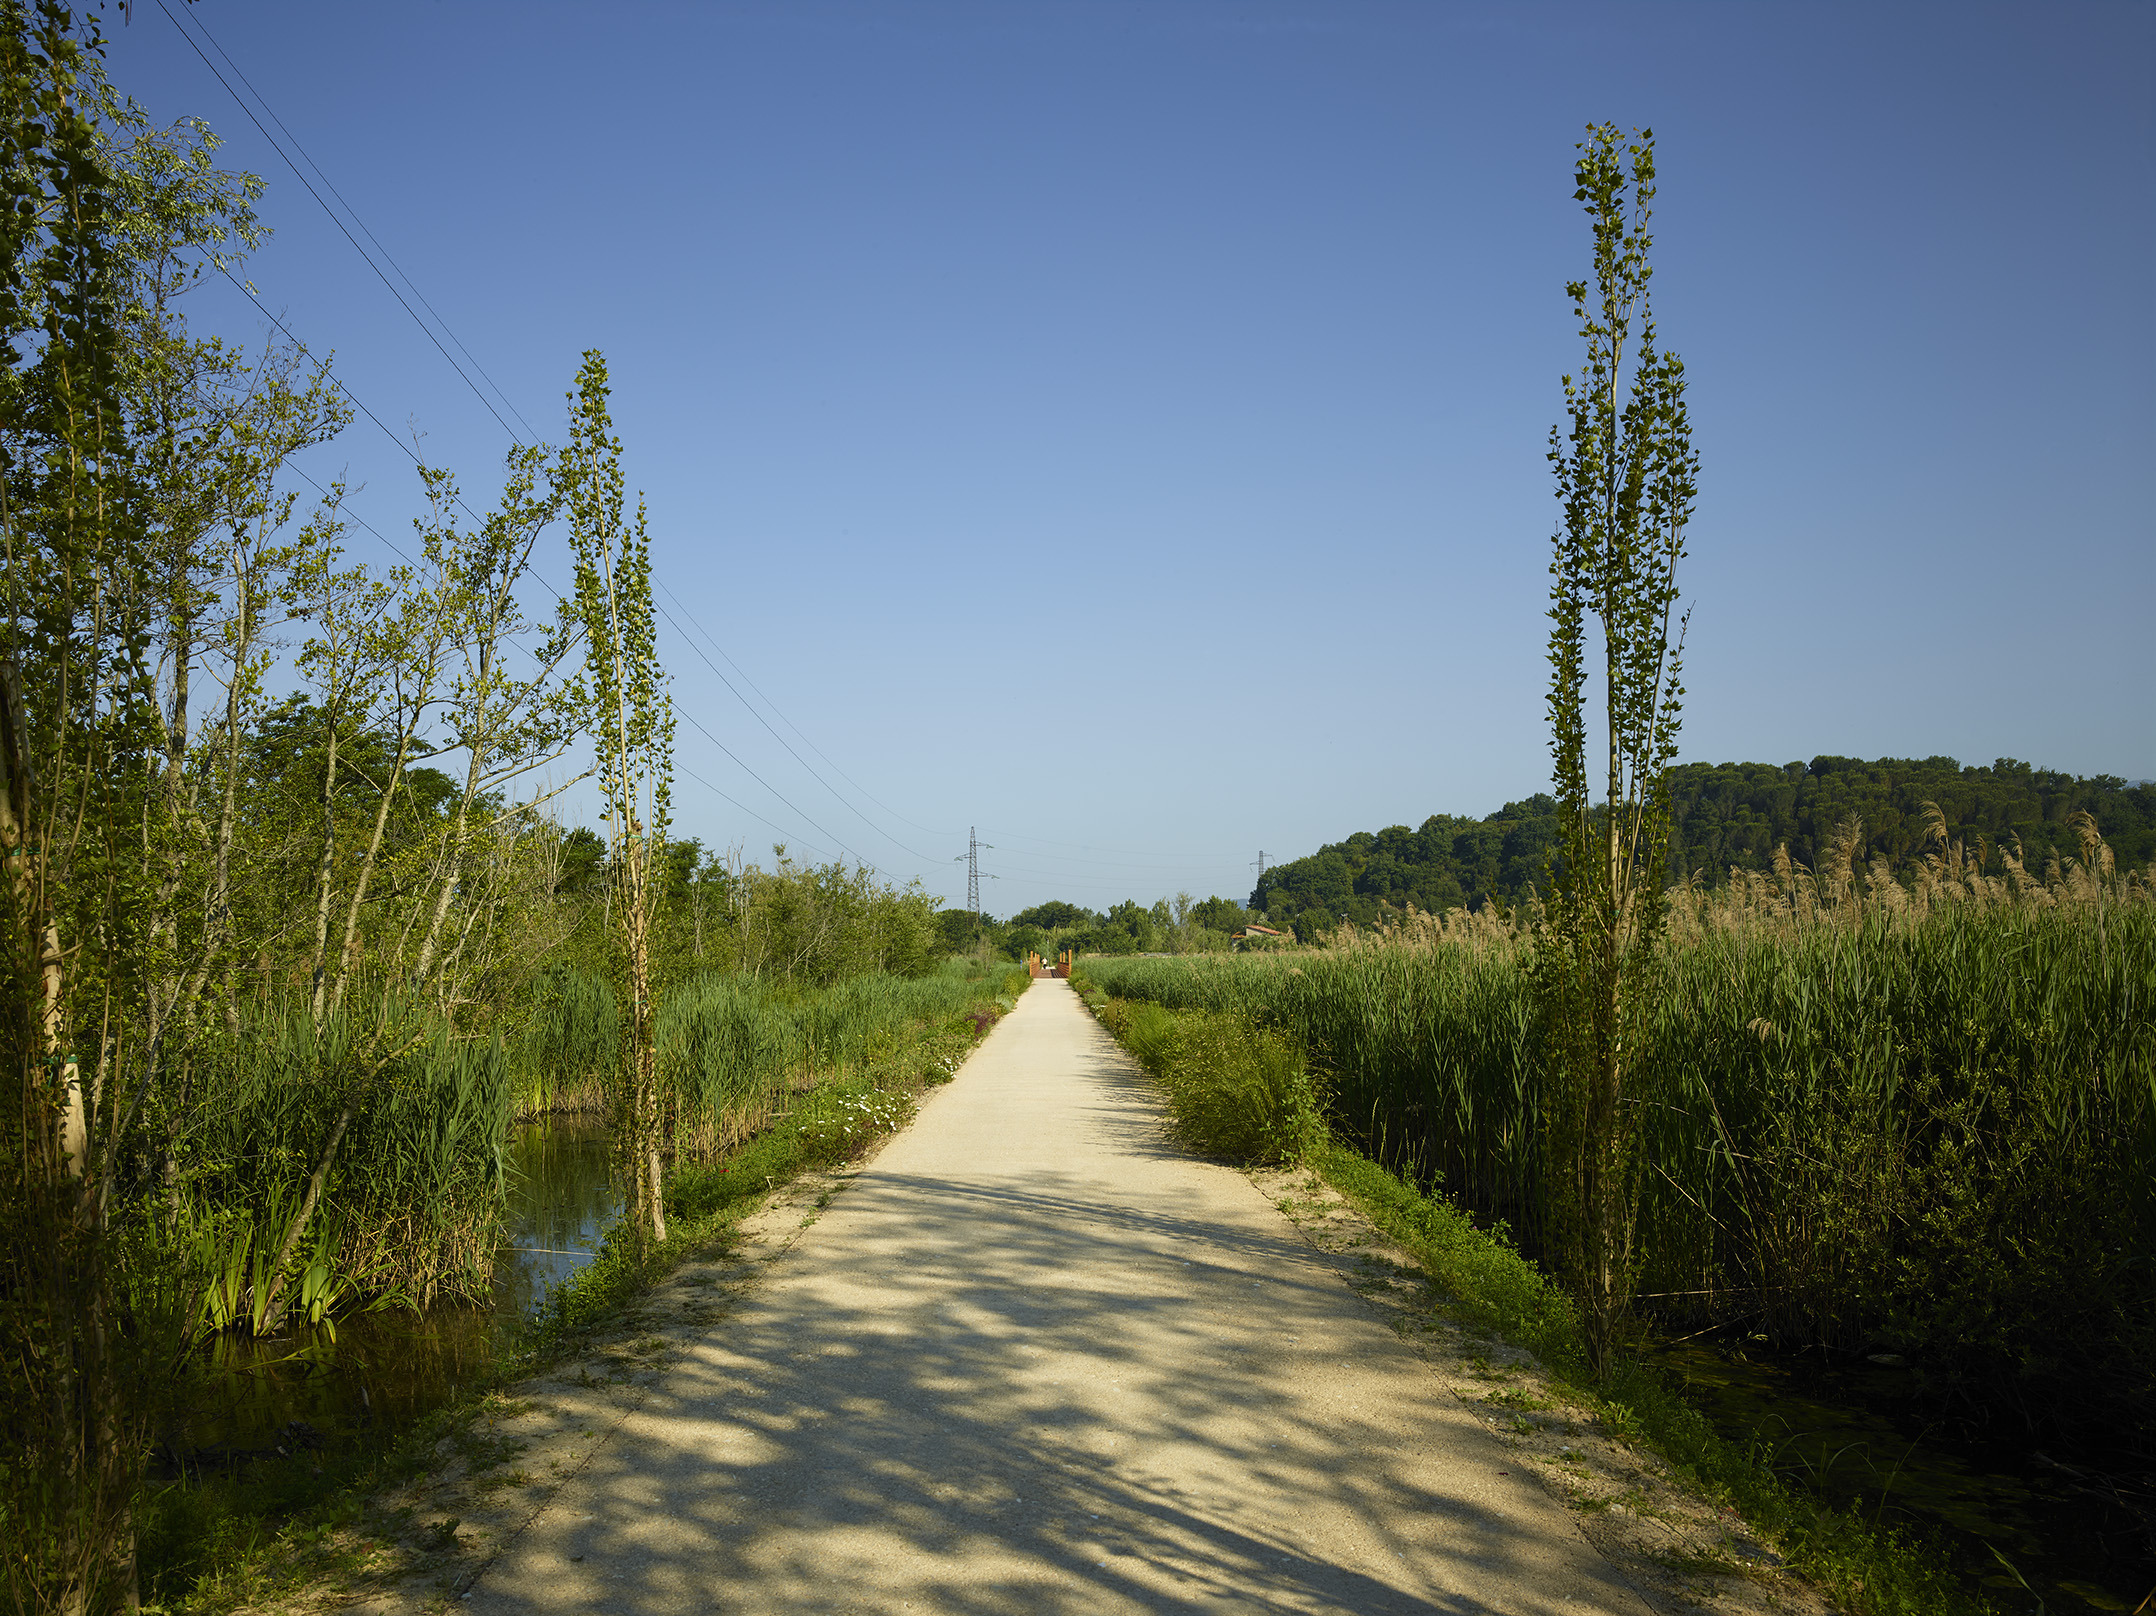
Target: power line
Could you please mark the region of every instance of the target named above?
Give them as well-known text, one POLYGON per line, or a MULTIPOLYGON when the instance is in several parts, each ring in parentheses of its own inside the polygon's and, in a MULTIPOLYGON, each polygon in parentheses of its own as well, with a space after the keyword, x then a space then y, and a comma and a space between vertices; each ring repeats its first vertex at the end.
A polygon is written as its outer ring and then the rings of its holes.
MULTIPOLYGON (((1065 847, 1081 848, 1087 851, 1145 857, 1198 860, 1214 858, 1212 854, 1180 854, 1155 850, 1130 850, 1098 847, 1091 844, 1072 843, 1034 836, 999 827, 987 827, 994 832, 1021 840, 1035 842, 1046 848, 1065 847)), ((1105 862, 1073 859, 1069 862, 1105 862)), ((1062 857, 1063 855, 1043 853, 1047 857, 1062 857)))
MULTIPOLYGON (((165 0, 158 0, 159 7, 177 31, 271 147, 281 157, 301 184, 316 201, 352 247, 358 253, 407 314, 415 322, 513 442, 520 443, 523 441, 458 362, 456 358, 425 319, 423 319, 374 258, 353 234, 337 211, 308 178, 291 153, 279 141, 206 53, 165 0)), ((536 440, 537 435, 505 392, 485 369, 425 296, 368 227, 357 211, 335 186, 323 169, 309 154, 217 39, 198 19, 194 20, 194 27, 200 31, 234 74, 259 104, 297 154, 300 160, 303 160, 322 181, 323 184, 350 215, 352 220, 373 245, 382 257, 406 284, 441 328, 442 333, 446 334, 501 399, 502 402, 524 427, 526 433, 536 440)), ((925 862, 930 861, 929 856, 907 846, 907 844, 878 826, 825 780, 805 758, 801 757, 800 753, 780 734, 730 681, 726 679, 725 675, 687 634, 663 606, 659 608, 661 614, 680 633, 691 649, 695 651, 729 690, 817 782, 845 806, 862 822, 909 855, 925 862)), ((377 416, 363 405, 340 379, 330 378, 348 400, 405 450, 416 466, 422 464, 417 453, 408 446, 377 416)), ((876 799, 863 788, 857 782, 852 781, 850 776, 844 776, 844 772, 795 725, 789 720, 785 721, 799 733, 806 744, 817 751, 832 768, 846 778, 862 795, 878 802, 878 805, 883 807, 897 818, 904 820, 905 816, 899 814, 878 799, 876 799)), ((788 801, 733 753, 716 740, 715 737, 691 716, 691 723, 723 750, 727 751, 727 755, 783 803, 788 801)), ((298 340, 281 321, 276 320, 274 316, 268 316, 266 309, 263 312, 281 332, 298 347, 301 353, 312 357, 303 343, 298 340)), ((229 270, 220 264, 218 267, 233 284, 244 292, 250 290, 232 276, 229 270)), ((789 801, 787 805, 813 825, 816 823, 789 801)), ((660 584, 667 596, 681 606, 679 599, 664 584, 660 584)), ((544 579, 535 574, 532 575, 560 599, 560 592, 553 590, 551 585, 546 585, 544 579)), ((774 712, 780 711, 759 688, 758 693, 771 706, 774 712)), ((367 523, 360 522, 369 532, 375 532, 378 539, 383 537, 367 523)), ((474 520, 480 520, 476 512, 472 512, 469 506, 464 506, 468 514, 472 515, 474 520)), ((824 836, 836 842, 838 839, 830 836, 829 831, 823 831, 824 836)), ((843 842, 837 843, 843 851, 851 852, 843 842)), ((856 852, 851 854, 859 862, 865 863, 856 852)), ((742 677, 753 685, 744 671, 742 677)), ((311 483, 315 481, 310 477, 306 479, 311 483)), ((314 484, 319 489, 321 485, 319 483, 314 484)), ((461 498, 457 502, 463 505, 461 498)), ((389 546, 395 551, 395 545, 389 546)), ((736 670, 741 671, 736 663, 736 670)), ((784 714, 780 713, 781 718, 784 719, 784 714)), ((400 549, 397 553, 404 554, 400 549)), ((688 610, 683 606, 684 613, 688 610)), ((718 643, 712 640, 714 646, 718 643)), ((725 654, 721 647, 721 654, 725 654)), ((770 821, 763 821, 769 825, 770 821)), ((906 820, 910 825, 912 821, 906 820)))
MULTIPOLYGON (((166 0, 158 0, 158 4, 220 83, 232 96, 236 104, 249 118, 272 146, 291 168, 295 176, 316 200, 326 213, 331 217, 333 223, 338 225, 339 231, 344 234, 347 240, 357 252, 367 261, 376 274, 383 281, 383 283, 411 317, 429 338, 498 422, 497 422, 511 438, 513 442, 521 442, 515 430, 511 428, 498 411, 494 409, 492 403, 480 392, 476 383, 472 382, 434 332, 402 296, 341 220, 335 210, 330 208, 329 203, 317 192, 293 159, 280 145, 279 145, 274 137, 269 132, 252 110, 233 88, 229 81, 225 80, 222 74, 218 73, 215 64, 210 62, 208 57, 182 26, 166 4, 166 0)), ((232 61, 228 53, 209 31, 198 22, 195 25, 200 28, 203 35, 217 51, 220 56, 223 57, 234 73, 262 105, 263 109, 309 166, 314 168, 324 184, 352 216, 353 220, 361 230, 382 254, 382 257, 389 262, 392 268, 395 268, 400 278, 404 279, 414 295, 428 310, 448 337, 450 341, 455 342, 457 346, 470 359, 474 369, 478 370, 481 376, 485 377, 489 384, 501 398, 510 411, 523 424, 527 433, 534 438, 538 436, 530 427, 530 424, 523 418, 520 411, 518 411, 513 403, 447 324, 393 257, 381 244, 350 204, 335 187, 334 184, 307 153, 296 137, 293 137, 271 106, 246 77, 243 71, 232 61)), ((932 862, 931 857, 909 846, 874 823, 875 822, 844 798, 844 796, 818 773, 747 699, 712 661, 709 656, 704 654, 699 646, 696 645, 695 641, 691 639, 678 621, 661 606, 658 610, 676 630, 679 633, 692 651, 694 651, 727 687, 753 716, 762 724, 812 777, 863 822, 894 845, 918 860, 932 862)), ((359 409, 387 435, 400 445, 417 466, 422 464, 418 455, 403 443, 403 441, 396 434, 370 410, 365 407, 339 378, 331 378, 333 384, 359 409)), ((817 750, 819 755, 824 756, 825 760, 834 770, 843 776, 844 772, 824 754, 821 749, 814 746, 814 742, 806 734, 799 731, 799 727, 788 720, 789 727, 796 729, 797 733, 802 733, 802 740, 811 747, 812 750, 817 750)), ((290 331, 282 322, 275 320, 274 316, 268 316, 265 309, 263 312, 265 313, 265 317, 271 318, 281 332, 282 332, 299 347, 301 352, 312 358, 304 344, 300 344, 290 331)), ((904 819, 903 815, 898 815, 896 810, 889 809, 888 805, 882 804, 856 782, 851 781, 851 776, 845 776, 864 795, 877 802, 896 817, 904 819)), ((232 283, 243 291, 249 290, 236 277, 233 277, 228 269, 224 269, 222 265, 218 266, 228 280, 232 281, 232 283)), ((662 581, 660 587, 669 598, 675 601, 676 605, 681 605, 685 614, 688 610, 662 581)), ((773 795, 781 795, 750 770, 747 770, 747 765, 743 764, 735 757, 737 764, 740 764, 745 771, 750 772, 753 778, 757 778, 759 783, 764 785, 767 790, 773 790, 773 795)), ((535 573, 532 575, 560 599, 563 597, 535 573)), ((472 512, 467 504, 464 508, 475 520, 480 520, 476 512, 472 512)), ((763 696, 765 701, 772 706, 774 712, 778 712, 775 703, 770 703, 770 698, 763 696)), ((369 524, 361 523, 362 526, 366 526, 370 532, 376 531, 369 524)), ((748 681, 748 676, 743 671, 744 680, 751 683, 753 687, 753 681, 748 681)), ((464 503, 461 498, 457 501, 462 506, 464 503)), ((762 697, 763 693, 758 689, 758 694, 762 697)), ((311 477, 307 479, 312 483, 314 480, 311 477)), ((711 641, 716 648, 717 642, 711 641)), ((314 484, 319 489, 321 484, 314 484)), ((736 663, 736 670, 741 671, 736 663)), ((858 853, 853 855, 858 860, 858 853)), ((784 718, 784 714, 780 713, 781 718, 784 718)), ((697 727, 702 730, 700 723, 697 727)), ((727 658, 730 663, 733 659, 727 658)), ((379 533, 375 534, 380 539, 379 533)), ((734 756, 730 751, 729 756, 734 756)), ((723 656, 723 648, 720 648, 723 656)), ((386 544, 386 539, 382 541, 386 544)), ((401 555, 403 552, 397 551, 401 555)), ((706 731, 707 736, 710 734, 706 731)), ((911 821, 907 821, 908 823, 912 823, 911 821)))
POLYGON ((1005 863, 1002 874, 1022 877, 1070 888, 1084 888, 1103 891, 1121 891, 1127 894, 1146 884, 1129 878, 1103 875, 1076 875, 1032 869, 1005 863))
MULTIPOLYGON (((740 767, 768 791, 799 814, 800 810, 789 802, 766 781, 722 743, 717 741, 692 715, 688 715, 692 724, 709 739, 740 767)), ((806 842, 806 839, 746 807, 728 794, 710 785, 684 766, 683 772, 689 774, 707 789, 768 826, 779 831, 793 841, 806 842)), ((347 516, 358 525, 373 536, 394 554, 408 562, 414 559, 395 542, 390 540, 370 523, 356 513, 346 509, 340 499, 338 506, 340 513, 347 516)), ((365 404, 356 397, 344 383, 332 377, 333 383, 355 407, 384 430, 401 447, 406 447, 395 436, 365 404)), ((273 325, 293 343, 300 353, 308 357, 313 357, 305 345, 280 321, 263 309, 264 317, 270 319, 273 325)), ((330 497, 330 491, 302 467, 291 461, 285 462, 304 480, 312 486, 326 499, 330 497)), ((565 599, 546 580, 535 572, 527 569, 530 576, 559 600, 565 599)), ((420 464, 417 455, 407 448, 407 452, 414 461, 415 465, 420 464)), ((467 504, 465 510, 478 521, 477 513, 472 512, 467 504)), ((834 842, 838 840, 825 831, 826 838, 834 842)), ((841 850, 851 852, 841 843, 837 843, 841 850)), ((859 854, 853 854, 857 862, 866 862, 859 859, 859 854)), ((460 497, 458 504, 464 505, 460 497)), ((814 820, 809 821, 814 827, 814 820)), ((518 649, 525 649, 519 645, 518 649)))
MULTIPOLYGON (((416 451, 393 431, 387 424, 353 393, 349 386, 339 378, 332 376, 329 379, 331 385, 335 386, 338 390, 353 406, 357 410, 374 424, 412 461, 415 466, 424 469, 424 463, 416 451)), ((262 305, 258 294, 253 293, 251 288, 231 274, 230 270, 218 266, 226 279, 245 295, 249 296, 252 304, 285 338, 293 344, 296 349, 302 356, 311 359, 315 357, 305 343, 295 335, 285 323, 270 313, 266 307, 262 305)), ((829 786, 828 782, 822 780, 800 755, 785 741, 784 737, 777 734, 776 730, 772 730, 773 735, 802 765, 813 777, 836 797, 845 805, 873 829, 897 846, 915 858, 921 860, 925 863, 931 863, 936 862, 928 855, 924 855, 917 850, 913 849, 897 839, 884 832, 857 809, 853 808, 851 804, 845 803, 845 799, 833 788, 829 786)), ((756 714, 754 707, 747 703, 746 698, 741 696, 739 691, 733 687, 730 681, 726 680, 724 674, 717 667, 686 634, 681 628, 680 624, 667 612, 663 606, 658 606, 659 613, 681 634, 688 647, 699 655, 712 670, 738 699, 742 701, 744 706, 748 707, 752 714, 758 717, 760 721, 764 722, 767 729, 771 728, 767 721, 762 720, 760 714, 756 714)), ((783 802, 788 800, 774 788, 736 755, 727 749, 700 724, 691 715, 690 722, 723 750, 727 750, 727 755, 731 758, 746 772, 768 791, 783 802)), ((529 574, 553 595, 558 601, 566 598, 542 577, 535 570, 529 574)), ((837 843, 844 850, 848 852, 860 863, 867 864, 867 860, 862 860, 858 854, 847 848, 827 831, 822 831, 827 839, 837 843)), ((476 511, 472 510, 470 506, 464 502, 460 495, 457 500, 458 505, 464 509, 469 516, 476 521, 483 520, 476 511)), ((301 475, 314 486, 326 494, 326 490, 321 490, 321 485, 301 470, 301 475)), ((368 531, 374 533, 377 538, 382 538, 381 534, 370 525, 362 521, 359 525, 366 527, 368 531)), ((402 557, 405 553, 384 538, 381 540, 402 557)), ((804 820, 809 817, 795 806, 788 802, 788 806, 796 813, 801 813, 804 820)), ((673 597, 671 590, 665 592, 679 604, 678 597, 673 597)), ((809 821, 813 826, 815 822, 811 819, 809 821)), ((807 740, 805 734, 803 740, 807 740)), ((766 820, 767 824, 772 823, 766 820)), ((295 470, 300 469, 295 466, 295 470)))
MULTIPOLYGON (((302 356, 311 360, 316 358, 303 342, 280 320, 261 304, 259 292, 237 278, 224 265, 214 265, 295 348, 302 356)), ((385 433, 416 466, 424 467, 417 452, 360 400, 340 378, 329 376, 328 380, 354 407, 385 433)))
MULTIPOLYGON (((864 797, 903 823, 930 836, 940 836, 953 833, 919 824, 881 800, 855 780, 804 731, 780 709, 700 622, 694 622, 696 630, 774 713, 843 779, 864 797)), ((663 592, 687 613, 688 609, 662 580, 656 580, 663 592)))
POLYGON ((340 216, 318 192, 302 170, 213 63, 187 29, 181 25, 166 0, 156 0, 160 8, 205 65, 319 205, 403 308, 514 442, 522 441, 442 342, 353 235, 340 216))
POLYGON ((775 789, 698 721, 692 713, 684 713, 691 725, 695 728, 776 798, 842 851, 855 859, 856 863, 869 868, 874 867, 775 789))
MULTIPOLYGON (((688 714, 690 723, 716 745, 747 774, 766 790, 818 830, 827 840, 837 845, 840 850, 849 854, 859 863, 865 865, 869 862, 862 859, 841 841, 819 825, 773 787, 748 765, 707 730, 693 715, 688 714)), ((423 465, 417 454, 388 428, 384 422, 355 395, 347 385, 340 380, 332 377, 331 381, 354 407, 372 421, 403 450, 416 466, 423 465)), ((253 301, 265 318, 270 320, 273 326, 290 341, 301 354, 310 359, 314 357, 303 341, 296 336, 285 324, 261 306, 258 298, 253 301)), ((390 541, 368 522, 353 513, 352 518, 359 525, 374 536, 395 554, 408 561, 411 557, 392 541, 390 541)), ((718 791, 696 777, 716 794, 747 812, 764 823, 796 840, 804 840, 785 828, 744 807, 735 799, 722 792, 718 791)), ((293 463, 292 469, 327 498, 329 492, 322 484, 300 467, 293 463)), ((566 599, 556 589, 537 573, 528 569, 530 576, 558 600, 566 599)), ((459 497, 458 502, 474 520, 483 520, 459 497)), ((244 292, 248 290, 226 270, 226 277, 244 292)))
MULTIPOLYGON (((718 667, 687 634, 678 621, 661 605, 658 612, 676 631, 690 650, 698 655, 736 698, 814 779, 874 831, 895 846, 924 862, 934 862, 933 857, 912 848, 877 825, 820 776, 814 769, 741 693, 718 667)), ((660 588, 680 606, 679 600, 661 583, 660 588)))
POLYGON ((539 436, 506 393, 461 340, 353 207, 287 126, 222 45, 198 18, 191 18, 194 27, 203 35, 292 145, 384 259, 454 344, 534 440, 539 436))
POLYGON ((694 771, 682 766, 681 771, 714 795, 731 804, 744 813, 777 831, 789 842, 814 848, 816 844, 810 843, 784 827, 749 808, 737 799, 713 786, 694 771))
POLYGON ((1164 863, 1134 863, 1127 861, 1087 859, 1036 849, 1023 849, 1022 856, 1039 857, 1048 862, 1113 870, 1133 871, 1143 874, 1171 874, 1181 870, 1212 868, 1218 870, 1236 867, 1233 858, 1212 855, 1176 858, 1171 855, 1164 863))

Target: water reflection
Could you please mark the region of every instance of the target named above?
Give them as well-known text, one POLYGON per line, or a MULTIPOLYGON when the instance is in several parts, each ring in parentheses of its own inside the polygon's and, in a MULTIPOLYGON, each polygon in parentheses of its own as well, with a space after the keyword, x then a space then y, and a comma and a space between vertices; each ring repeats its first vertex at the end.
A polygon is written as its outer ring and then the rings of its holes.
POLYGON ((220 1468, 254 1459, 374 1444, 453 1398, 492 1367, 508 1332, 565 1278, 590 1261, 620 1203, 611 1189, 605 1129, 593 1119, 545 1119, 518 1129, 508 1152, 504 1239, 495 1267, 491 1307, 440 1305, 423 1313, 395 1310, 349 1315, 334 1333, 302 1329, 265 1341, 223 1336, 213 1344, 205 1373, 192 1379, 186 1401, 163 1421, 157 1469, 166 1474, 220 1468))
POLYGON ((1963 1572, 1996 1594, 2019 1593, 2026 1582, 2052 1596, 2052 1608, 2130 1611, 2156 1578, 2156 1495, 2146 1481, 2117 1474, 2135 1468, 2130 1455, 2102 1464, 2068 1464, 2048 1455, 1956 1440, 1942 1422, 1925 1416, 1910 1366, 1861 1358, 1833 1364, 1775 1357, 1754 1343, 1692 1344, 1663 1346, 1656 1354, 1725 1437, 1750 1445, 1790 1480, 1884 1524, 1906 1526, 1949 1545, 1963 1572))
POLYGON ((602 1233, 621 1206, 610 1181, 606 1129, 588 1118, 548 1118, 522 1127, 512 1144, 505 1244, 497 1260, 494 1285, 496 1314, 510 1321, 523 1317, 557 1284, 591 1260, 602 1233))

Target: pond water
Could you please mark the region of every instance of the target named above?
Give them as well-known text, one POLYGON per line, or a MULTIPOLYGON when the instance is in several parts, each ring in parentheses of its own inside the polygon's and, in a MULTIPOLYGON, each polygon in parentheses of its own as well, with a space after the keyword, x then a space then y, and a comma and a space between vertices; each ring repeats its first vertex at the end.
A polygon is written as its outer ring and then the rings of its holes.
POLYGON ((1655 1354, 1726 1438, 1755 1447, 1786 1479, 1879 1522, 1943 1543, 1963 1571, 2009 1610, 2061 1613, 2089 1610, 2132 1612, 2156 1589, 2156 1479, 2149 1461, 2125 1454, 2048 1453, 1964 1440, 1922 1401, 1917 1368, 1889 1354, 1830 1362, 1776 1357, 1756 1340, 1715 1345, 1697 1341, 1662 1346, 1655 1354))
MULTIPOLYGON (((1690 1391, 1726 1438, 1763 1445, 1782 1474, 1842 1504, 1946 1541, 1966 1571, 2013 1610, 2039 1608, 2014 1575, 2024 1576, 2051 1611, 2133 1611, 2156 1586, 2156 1489, 2155 1464, 2063 1454, 2042 1456, 1959 1442, 1922 1413, 1911 1368, 1861 1359, 1835 1364, 1773 1358, 1755 1341, 1663 1345, 1656 1356, 1690 1391)), ((508 1334, 553 1287, 590 1260, 619 1205, 610 1182, 605 1129, 595 1121, 571 1116, 523 1125, 513 1138, 505 1239, 496 1263, 491 1306, 366 1313, 341 1320, 334 1338, 315 1330, 264 1342, 220 1340, 212 1373, 198 1378, 193 1403, 169 1422, 157 1469, 166 1476, 286 1454, 373 1447, 492 1371, 508 1334)))
POLYGON ((375 1446, 491 1370, 509 1333, 555 1285, 590 1261, 619 1204, 610 1184, 606 1131, 595 1120, 555 1117, 520 1126, 511 1140, 504 1242, 496 1259, 491 1306, 438 1306, 424 1313, 389 1310, 345 1316, 333 1332, 303 1329, 265 1342, 225 1336, 214 1344, 210 1373, 195 1379, 189 1405, 167 1421, 156 1468, 166 1475, 312 1449, 375 1446))

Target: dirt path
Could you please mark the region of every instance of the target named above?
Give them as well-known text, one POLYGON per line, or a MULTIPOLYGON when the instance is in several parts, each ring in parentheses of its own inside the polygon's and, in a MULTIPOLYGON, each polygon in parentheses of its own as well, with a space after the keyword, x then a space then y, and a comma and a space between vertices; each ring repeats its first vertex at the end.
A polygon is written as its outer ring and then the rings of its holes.
POLYGON ((582 1452, 544 1502, 504 1535, 462 1599, 475 1616, 565 1611, 1042 1613, 1257 1611, 1643 1613, 1648 1606, 1585 1539, 1575 1519, 1240 1171, 1194 1162, 1164 1146, 1146 1085, 1061 982, 1041 981, 905 1131, 727 1309, 707 1308, 638 1395, 574 1433, 582 1452))

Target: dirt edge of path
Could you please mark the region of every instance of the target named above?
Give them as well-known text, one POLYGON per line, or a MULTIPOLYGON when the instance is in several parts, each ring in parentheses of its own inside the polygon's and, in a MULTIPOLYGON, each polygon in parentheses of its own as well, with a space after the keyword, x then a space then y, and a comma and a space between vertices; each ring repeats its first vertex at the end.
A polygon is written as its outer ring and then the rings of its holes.
POLYGON ((332 1610, 363 1611, 369 1616, 416 1616, 449 1611, 644 1400, 678 1352, 709 1335, 879 1151, 888 1135, 856 1160, 835 1169, 806 1172, 774 1189, 762 1205, 735 1224, 717 1249, 682 1264, 586 1341, 577 1352, 529 1378, 475 1399, 437 1443, 424 1471, 369 1495, 352 1524, 326 1531, 285 1581, 272 1568, 259 1597, 226 1607, 237 1616, 299 1616, 332 1610))
MULTIPOLYGON (((341 1609, 381 1616, 436 1616, 448 1612, 646 1398, 675 1354, 705 1336, 725 1318, 887 1142, 888 1136, 856 1161, 781 1184, 732 1230, 723 1247, 674 1271, 571 1357, 526 1380, 477 1400, 437 1444, 426 1471, 371 1495, 358 1519, 315 1546, 315 1564, 282 1590, 273 1576, 260 1597, 232 1609, 284 1616, 341 1609)), ((1655 1611, 1674 1616, 1706 1611, 1740 1616, 1833 1616, 1832 1606, 1747 1535, 1738 1517, 1691 1494, 1658 1460, 1611 1431, 1527 1352, 1455 1322, 1414 1261, 1316 1173, 1299 1169, 1253 1169, 1246 1175, 1310 1248, 1569 1509, 1586 1537, 1655 1611)))
POLYGON ((1657 1612, 1673 1616, 1709 1611, 1728 1616, 1833 1616, 1834 1606, 1749 1535, 1735 1511, 1709 1503, 1681 1483, 1658 1458, 1609 1429, 1575 1392, 1554 1379, 1531 1354, 1456 1321, 1412 1256, 1380 1232, 1347 1198, 1307 1167, 1249 1170, 1250 1180, 1353 1292, 1415 1350, 1444 1386, 1470 1408, 1573 1515, 1590 1542, 1657 1612))

